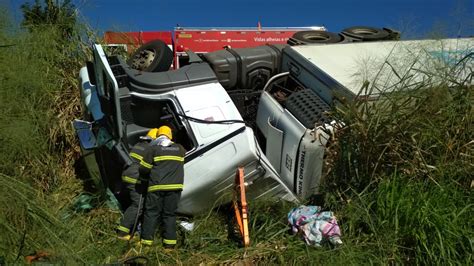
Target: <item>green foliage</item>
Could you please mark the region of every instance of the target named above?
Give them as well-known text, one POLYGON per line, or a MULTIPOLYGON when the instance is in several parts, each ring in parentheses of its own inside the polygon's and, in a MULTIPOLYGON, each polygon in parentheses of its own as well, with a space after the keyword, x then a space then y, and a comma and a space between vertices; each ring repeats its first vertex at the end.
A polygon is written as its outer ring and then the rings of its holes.
POLYGON ((4 7, 0 5, 0 46, 4 46, 6 44, 4 43, 6 40, 6 34, 5 30, 9 27, 9 22, 10 20, 9 15, 5 8, 4 7))
POLYGON ((398 263, 435 264, 439 265, 458 264, 471 264, 474 247, 471 240, 474 236, 473 221, 471 215, 474 210, 474 202, 468 191, 463 190, 453 183, 444 183, 440 186, 435 186, 428 182, 422 182, 401 176, 395 175, 382 181, 371 193, 364 193, 355 198, 343 209, 344 218, 348 222, 344 224, 345 233, 361 240, 372 241, 378 244, 381 254, 398 263))
POLYGON ((0 174, 0 181, 2 185, 0 189, 1 196, 0 201, 2 208, 0 208, 0 229, 4 232, 0 241, 0 254, 4 255, 5 260, 10 263, 23 261, 25 256, 41 251, 47 254, 43 260, 51 263, 70 264, 84 263, 94 261, 100 262, 96 258, 103 258, 114 252, 118 252, 119 246, 114 241, 113 226, 119 214, 106 209, 100 206, 86 216, 66 216, 66 209, 58 209, 58 202, 53 201, 54 197, 37 193, 38 191, 31 186, 5 174, 0 174))
MULTIPOLYGON (((48 27, 38 28, 32 32, 19 31, 13 27, 8 27, 0 29, 7 43, 14 45, 0 48, 0 80, 2 87, 0 94, 0 139, 2 143, 0 150, 0 172, 14 176, 21 176, 21 180, 35 183, 44 190, 52 190, 65 181, 66 176, 71 177, 72 168, 60 165, 72 165, 72 160, 62 160, 78 154, 73 132, 69 129, 71 118, 79 114, 77 80, 76 76, 81 65, 87 57, 86 45, 80 42, 80 35, 70 36, 70 41, 65 41, 61 27, 54 25, 48 27)), ((83 28, 74 26, 77 33, 84 32, 83 28)), ((8 21, 3 25, 11 25, 8 21)))
POLYGON ((23 13, 23 18, 22 25, 26 27, 31 31, 51 27, 57 27, 63 37, 69 38, 73 35, 76 25, 76 12, 74 6, 70 0, 45 0, 42 5, 39 0, 35 0, 34 5, 27 2, 21 5, 21 9, 23 13))
MULTIPOLYGON (((469 187, 474 169, 472 162, 474 147, 471 142, 474 137, 473 108, 474 95, 471 84, 472 73, 461 83, 447 82, 461 79, 459 75, 463 75, 464 71, 447 71, 443 67, 437 75, 442 75, 445 82, 434 86, 430 80, 413 85, 413 81, 401 81, 403 87, 399 90, 383 93, 377 101, 363 99, 345 104, 335 111, 334 116, 348 126, 342 126, 338 129, 332 146, 329 151, 335 162, 334 172, 327 176, 335 189, 345 190, 349 187, 360 192, 369 185, 380 180, 386 175, 398 171, 415 179, 423 180, 428 179, 435 183, 445 180, 454 180, 469 187), (413 89, 403 90, 410 87, 413 89)), ((472 58, 466 58, 472 63, 472 58)), ((366 85, 365 90, 371 90, 366 85)))
MULTIPOLYGON (((402 264, 412 263, 421 264, 472 264, 473 245, 472 214, 474 207, 470 190, 474 169, 473 159, 474 139, 472 70, 473 54, 459 57, 455 65, 440 64, 433 59, 423 62, 423 66, 430 66, 424 71, 414 68, 415 63, 405 72, 411 75, 394 74, 401 79, 399 88, 382 94, 377 101, 362 99, 340 106, 333 114, 342 122, 329 149, 328 160, 333 163, 324 181, 327 205, 341 214, 342 228, 346 236, 357 240, 359 244, 371 244, 378 257, 388 258, 388 262, 402 264), (424 75, 424 79, 415 79, 420 74, 424 75)), ((375 87, 380 84, 372 80, 362 90, 369 91, 376 89, 386 92, 387 87, 375 87)))
MULTIPOLYGON (((55 117, 54 108, 56 94, 63 90, 63 86, 69 81, 64 79, 64 71, 72 71, 73 65, 65 69, 57 67, 65 65, 65 60, 72 61, 67 58, 67 51, 69 47, 63 46, 64 50, 56 50, 59 45, 55 42, 58 32, 52 29, 28 34, 21 34, 9 39, 15 46, 0 48, 0 60, 4 63, 0 64, 0 79, 3 87, 0 93, 0 136, 2 143, 0 150, 1 154, 0 159, 0 172, 12 175, 18 175, 35 179, 50 178, 51 184, 44 184, 46 189, 54 184, 57 177, 55 171, 57 167, 51 167, 50 162, 54 165, 59 165, 59 157, 53 153, 48 152, 50 148, 57 144, 50 139, 49 135, 57 130, 58 121, 55 117)), ((60 106, 65 111, 67 106, 60 106)))
MULTIPOLYGON (((74 175, 74 156, 77 156, 77 146, 70 124, 71 118, 78 115, 77 72, 87 56, 87 51, 77 35, 70 37, 71 42, 65 41, 63 29, 59 26, 39 27, 29 32, 19 31, 8 19, 8 11, 0 8, 2 15, 0 19, 0 40, 8 45, 0 47, 0 82, 2 86, 0 93, 0 180, 2 184, 0 194, 0 229, 3 233, 0 242, 0 256, 8 262, 22 262, 24 256, 40 251, 46 250, 51 260, 65 263, 71 261, 84 263, 83 253, 96 254, 95 246, 91 246, 91 237, 101 233, 87 231, 89 219, 75 216, 68 221, 59 219, 74 195, 81 191, 80 182, 74 175)), ((91 213, 91 217, 100 212, 99 209, 91 213)), ((96 215, 104 221, 103 215, 96 215)), ((107 228, 111 233, 113 228, 107 228)), ((109 222, 110 227, 114 222, 109 222)))

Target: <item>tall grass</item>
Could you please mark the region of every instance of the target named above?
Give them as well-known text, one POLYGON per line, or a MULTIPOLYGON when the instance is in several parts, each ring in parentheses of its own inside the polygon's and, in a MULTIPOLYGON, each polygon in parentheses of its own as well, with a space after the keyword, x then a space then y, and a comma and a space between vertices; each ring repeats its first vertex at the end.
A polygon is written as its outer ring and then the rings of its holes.
MULTIPOLYGON (((394 263, 445 264, 472 263, 473 246, 472 241, 474 235, 472 214, 474 210, 472 194, 474 137, 473 116, 473 77, 472 70, 474 58, 468 52, 457 58, 457 63, 440 65, 436 59, 424 59, 423 64, 430 71, 423 71, 413 66, 420 63, 421 58, 414 58, 406 62, 410 67, 404 70, 411 75, 396 75, 401 78, 399 88, 384 94, 375 102, 364 99, 343 105, 334 112, 335 117, 344 122, 330 148, 328 158, 333 164, 326 176, 327 205, 340 211, 344 232, 364 243, 373 243, 373 249, 378 251, 378 257, 384 257, 394 263), (425 75, 424 79, 416 79, 416 75, 425 75)), ((372 80, 363 89, 369 91, 377 89, 385 92, 386 87, 373 88, 378 80, 372 80)))
MULTIPOLYGON (((60 47, 60 43, 54 41, 59 38, 56 31, 46 29, 39 32, 29 33, 19 32, 8 40, 15 45, 0 50, 1 63, 0 68, 2 81, 0 129, 3 144, 1 148, 1 172, 11 175, 19 175, 26 178, 34 176, 35 180, 29 180, 35 182, 45 190, 53 189, 59 184, 57 168, 48 164, 54 161, 62 159, 51 151, 65 145, 60 137, 50 138, 49 136, 55 137, 55 132, 63 130, 65 119, 60 119, 68 110, 70 103, 55 106, 59 97, 64 100, 69 90, 73 92, 73 81, 66 78, 72 78, 75 68, 70 66, 65 69, 61 68, 67 63, 65 58, 77 56, 73 54, 68 54, 67 47, 60 47), (72 71, 66 74, 62 71, 72 71), (37 168, 40 171, 34 172, 37 168)), ((76 101, 74 97, 69 97, 69 100, 76 101)), ((67 133, 62 135, 67 137, 67 133)), ((55 165, 60 162, 56 161, 55 165)))
MULTIPOLYGON (((86 56, 80 42, 64 40, 58 30, 53 26, 26 32, 8 21, 7 16, 1 16, 0 39, 5 46, 0 47, 0 143, 0 170, 2 186, 0 216, 0 229, 3 233, 0 243, 1 255, 9 261, 21 261, 24 256, 34 251, 45 249, 55 250, 57 254, 63 248, 63 258, 80 259, 71 248, 67 233, 80 232, 79 228, 73 228, 58 219, 61 209, 66 209, 74 196, 82 190, 80 180, 75 178, 73 164, 78 155, 76 142, 70 127, 70 119, 78 113, 78 92, 76 88, 76 77, 79 66, 86 56)), ((7 10, 1 9, 2 14, 8 14, 7 10)), ((70 224, 81 224, 77 221, 70 224)), ((71 240, 79 238, 75 236, 71 240)))
POLYGON ((344 233, 356 238, 360 241, 373 244, 372 248, 379 251, 379 255, 397 263, 438 264, 469 264, 472 260, 472 238, 474 234, 471 215, 473 208, 473 201, 469 194, 462 191, 453 183, 444 183, 439 186, 434 186, 428 182, 410 180, 397 174, 382 181, 368 193, 362 193, 352 199, 343 208, 344 233))
POLYGON ((1 209, 0 227, 3 233, 0 242, 0 255, 8 262, 24 262, 24 257, 41 251, 47 254, 43 259, 49 262, 65 264, 94 262, 99 263, 111 254, 120 252, 120 246, 115 244, 115 236, 112 232, 119 214, 100 206, 87 215, 70 215, 69 208, 58 209, 55 202, 51 196, 39 194, 31 185, 24 183, 15 178, 0 173, 1 189, 2 197, 0 197, 1 209))
POLYGON ((376 102, 361 101, 350 105, 344 109, 337 111, 337 116, 349 126, 342 128, 338 131, 339 136, 332 152, 341 156, 335 168, 334 181, 339 185, 348 184, 360 191, 373 181, 377 181, 378 175, 390 173, 396 170, 415 179, 429 179, 435 183, 443 179, 453 179, 466 187, 470 185, 472 173, 474 169, 472 163, 473 141, 473 114, 472 103, 474 99, 471 86, 464 84, 451 87, 446 86, 432 87, 428 86, 402 93, 394 93, 376 102))

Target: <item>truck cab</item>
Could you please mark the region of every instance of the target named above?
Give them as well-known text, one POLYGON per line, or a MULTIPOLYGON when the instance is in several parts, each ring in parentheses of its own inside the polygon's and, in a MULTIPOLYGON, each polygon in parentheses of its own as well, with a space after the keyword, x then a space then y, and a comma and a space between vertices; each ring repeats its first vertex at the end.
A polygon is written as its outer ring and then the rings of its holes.
POLYGON ((235 171, 240 166, 244 166, 247 189, 250 198, 273 197, 290 201, 296 201, 295 195, 280 179, 255 140, 253 130, 245 124, 239 112, 224 88, 220 84, 208 64, 198 62, 179 69, 160 73, 142 72, 132 69, 118 57, 108 57, 100 45, 93 45, 94 61, 80 71, 81 94, 86 120, 75 120, 75 128, 80 140, 82 149, 93 158, 89 163, 97 163, 100 177, 119 200, 121 196, 121 173, 123 168, 132 161, 127 151, 151 128, 168 125, 172 128, 175 142, 182 144, 186 150, 184 170, 185 174, 184 188, 177 212, 184 214, 191 215, 230 200, 235 171))

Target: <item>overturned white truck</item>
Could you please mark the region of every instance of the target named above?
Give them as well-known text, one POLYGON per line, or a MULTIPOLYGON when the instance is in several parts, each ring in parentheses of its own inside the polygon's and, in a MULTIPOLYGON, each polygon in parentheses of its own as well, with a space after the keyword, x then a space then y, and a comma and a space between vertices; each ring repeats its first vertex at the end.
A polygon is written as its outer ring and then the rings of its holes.
MULTIPOLYGON (((287 46, 277 46, 271 45, 253 48, 217 51, 200 57, 190 55, 190 64, 177 70, 155 73, 137 71, 129 66, 119 57, 106 55, 100 45, 93 45, 94 60, 80 71, 81 94, 85 109, 85 121, 75 121, 75 125, 89 170, 100 176, 106 185, 120 199, 121 171, 131 161, 127 151, 148 129, 166 124, 172 127, 176 141, 186 148, 184 188, 178 210, 182 214, 195 214, 205 209, 230 200, 229 193, 237 166, 244 166, 248 198, 270 197, 291 201, 307 197, 317 192, 321 176, 325 146, 331 133, 333 121, 325 114, 340 98, 353 99, 362 96, 359 91, 364 81, 375 77, 371 72, 365 76, 355 75, 364 60, 373 60, 373 69, 382 69, 389 63, 401 72, 405 66, 399 56, 428 53, 443 60, 473 53, 473 38, 441 41, 395 41, 287 46)), ((388 80, 396 81, 393 75, 388 73, 377 73, 388 80)))
POLYGON ((202 62, 189 65, 178 70, 159 73, 142 72, 132 69, 117 57, 107 58, 100 45, 94 45, 94 63, 81 70, 80 77, 84 102, 92 123, 74 121, 83 150, 95 150, 89 155, 96 157, 88 163, 95 161, 98 164, 101 178, 118 197, 121 186, 121 173, 124 166, 131 162, 127 151, 151 128, 167 124, 173 129, 174 141, 180 143, 187 151, 185 157, 185 175, 184 188, 178 210, 181 214, 193 214, 212 206, 229 200, 226 193, 233 184, 236 169, 240 166, 245 167, 245 179, 249 185, 247 190, 251 198, 269 196, 292 201, 296 200, 294 194, 280 179, 277 173, 262 153, 254 137, 253 130, 244 123, 240 114, 224 88, 220 85, 208 64, 202 62))

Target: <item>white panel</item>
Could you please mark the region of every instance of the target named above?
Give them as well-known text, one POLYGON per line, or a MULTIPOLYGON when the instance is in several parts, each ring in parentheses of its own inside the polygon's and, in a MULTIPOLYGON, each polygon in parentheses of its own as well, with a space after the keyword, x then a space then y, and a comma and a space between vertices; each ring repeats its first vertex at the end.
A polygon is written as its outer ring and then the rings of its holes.
MULTIPOLYGON (((217 106, 211 106, 189 112, 187 115, 193 117, 199 118, 208 121, 220 121, 225 120, 224 116, 221 109, 217 106)), ((199 133, 202 138, 207 138, 228 129, 229 127, 228 125, 224 125, 216 126, 209 124, 201 124, 196 127, 198 127, 199 133)))
POLYGON ((275 127, 271 124, 270 118, 268 118, 268 127, 266 143, 266 155, 268 159, 272 165, 277 171, 279 173, 280 173, 281 165, 282 147, 283 137, 283 131, 282 131, 275 127))
MULTIPOLYGON (((175 90, 175 93, 183 110, 187 116, 194 117, 199 119, 211 121, 228 120, 242 120, 241 116, 234 104, 225 90, 219 83, 210 83, 175 90)), ((211 142, 223 137, 245 125, 243 123, 225 124, 204 124, 190 121, 189 122, 194 132, 199 145, 211 142)))
MULTIPOLYGON (((355 94, 357 94, 365 81, 375 82, 378 87, 385 88, 395 85, 400 81, 393 69, 401 76, 406 75, 415 75, 414 81, 420 81, 427 78, 427 75, 423 75, 419 70, 425 71, 433 76, 439 66, 448 65, 452 66, 462 58, 474 51, 474 38, 467 38, 463 39, 426 40, 408 41, 393 41, 371 42, 347 43, 324 45, 307 45, 290 47, 355 94), (419 62, 412 67, 415 60, 419 62), (414 68, 411 72, 407 72, 410 68, 414 68)), ((474 60, 470 60, 470 64, 474 66, 474 60)))

